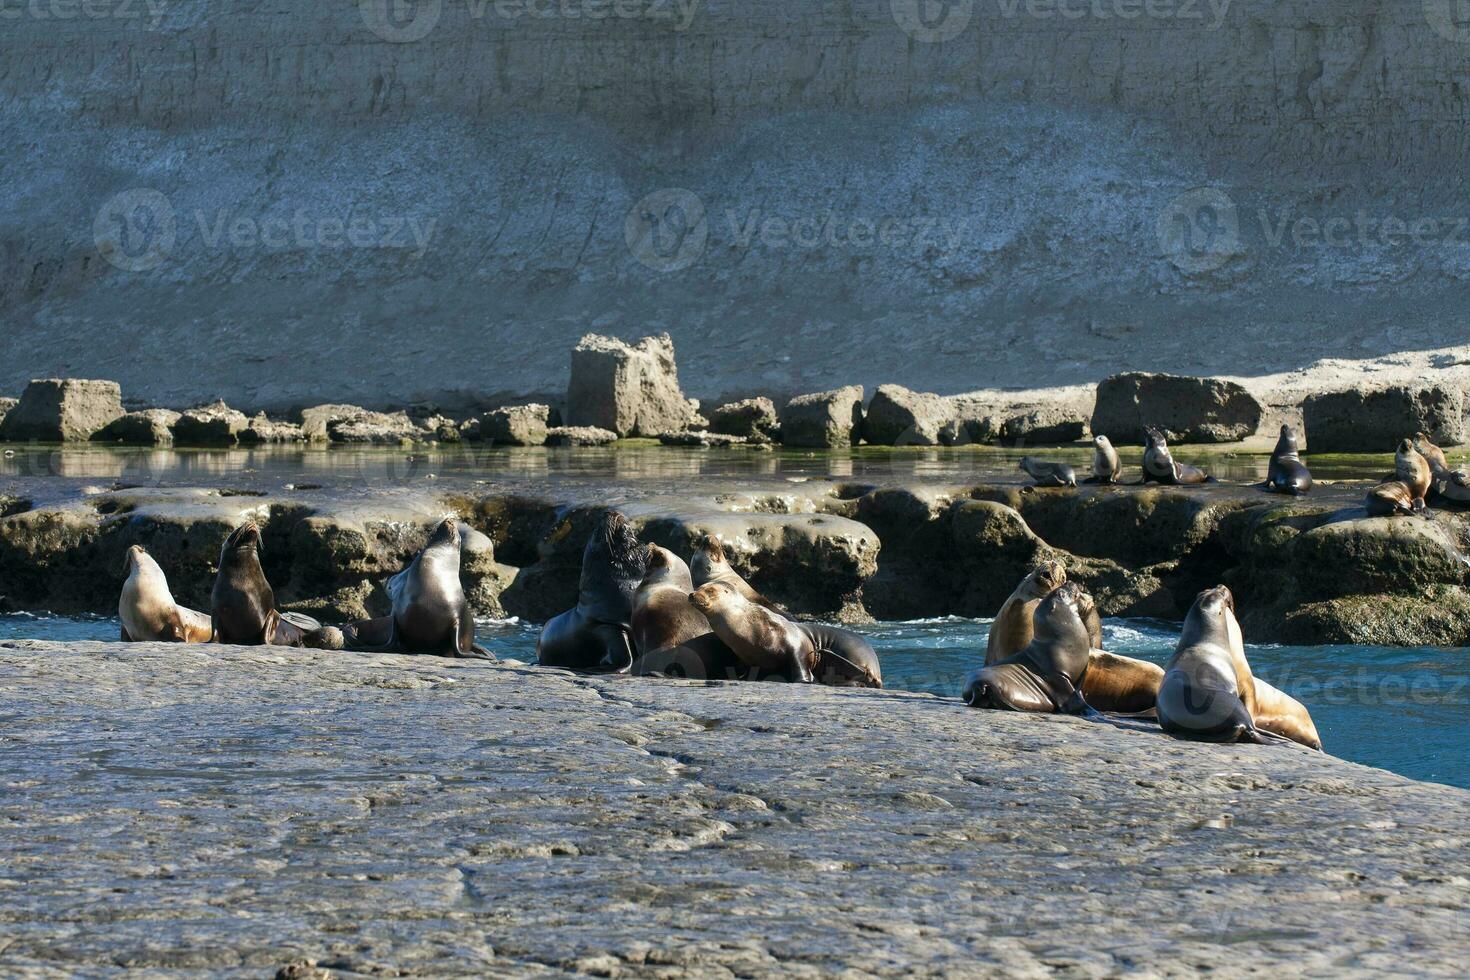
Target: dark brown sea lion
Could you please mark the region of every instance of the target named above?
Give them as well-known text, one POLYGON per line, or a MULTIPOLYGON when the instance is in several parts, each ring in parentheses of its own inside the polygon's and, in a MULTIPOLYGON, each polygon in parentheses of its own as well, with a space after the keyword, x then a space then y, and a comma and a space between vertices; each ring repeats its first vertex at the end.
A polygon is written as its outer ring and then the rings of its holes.
POLYGON ((1271 455, 1264 489, 1268 492, 1301 495, 1312 490, 1313 482, 1309 469, 1301 462, 1297 433, 1289 424, 1283 424, 1280 428, 1280 437, 1271 455))
POLYGON ((867 639, 849 630, 823 624, 796 623, 797 628, 806 633, 815 648, 816 664, 813 670, 815 680, 822 685, 847 687, 883 688, 881 669, 877 653, 867 639))
POLYGON ((1077 480, 1075 469, 1068 464, 1043 460, 1035 457, 1025 456, 1019 461, 1019 468, 1030 476, 1038 486, 1055 487, 1077 487, 1077 480))
POLYGON ((1091 476, 1083 482, 1091 484, 1116 484, 1121 480, 1122 466, 1116 451, 1106 435, 1094 436, 1094 449, 1091 476))
POLYGON ((1036 607, 1057 588, 1067 581, 1065 567, 1058 561, 1044 561, 1026 576, 1002 606, 990 628, 987 644, 985 663, 990 665, 1013 657, 1030 643, 1034 635, 1033 618, 1036 607))
POLYGON ((765 676, 782 675, 793 681, 811 683, 819 663, 816 645, 809 633, 773 610, 749 600, 730 584, 723 582, 709 582, 688 595, 689 602, 706 617, 715 633, 747 667, 765 676))
POLYGON ((631 667, 635 654, 631 633, 633 598, 646 572, 647 553, 624 515, 612 509, 604 514, 584 549, 577 606, 551 619, 544 628, 536 645, 540 665, 596 673, 626 673, 631 667))
POLYGON ((778 604, 766 597, 753 587, 729 564, 727 552, 719 538, 711 534, 705 534, 700 540, 690 561, 690 568, 696 589, 712 582, 728 584, 749 601, 784 614, 785 610, 778 604))
POLYGON ((1256 684, 1244 652, 1242 633, 1234 613, 1233 595, 1226 586, 1201 591, 1187 617, 1174 655, 1167 665, 1158 696, 1157 713, 1161 729, 1177 738, 1213 742, 1251 742, 1267 744, 1277 740, 1294 740, 1318 749, 1322 747, 1304 707, 1272 687, 1269 707, 1263 709, 1256 684), (1275 715, 1272 728, 1266 728, 1265 719, 1275 715))
POLYGON ((126 578, 119 600, 119 614, 122 641, 149 641, 195 643, 207 643, 211 641, 213 630, 210 616, 178 605, 172 595, 165 575, 157 563, 142 546, 134 545, 128 549, 124 567, 126 578))
POLYGON ((964 688, 963 699, 972 707, 1023 711, 1093 715, 1097 713, 1086 701, 1079 687, 1090 662, 1090 645, 1086 620, 1093 607, 1093 599, 1075 583, 1069 582, 1057 588, 1037 606, 1033 618, 1034 637, 1016 657, 983 667, 971 674, 964 688))
POLYGON ((489 651, 475 642, 475 620, 461 582, 462 538, 459 520, 453 516, 444 518, 433 530, 424 549, 401 571, 388 580, 385 587, 393 606, 389 616, 354 623, 342 628, 343 645, 350 650, 495 659, 489 651))
POLYGON ((688 601, 694 587, 689 566, 675 554, 656 545, 649 545, 647 551, 647 570, 634 596, 631 618, 631 631, 635 655, 631 670, 632 674, 712 679, 739 679, 745 675, 744 665, 714 632, 708 619, 688 601))
POLYGON ((1171 485, 1194 485, 1214 481, 1203 469, 1178 463, 1173 459, 1163 432, 1158 427, 1146 427, 1147 436, 1143 461, 1143 483, 1156 482, 1171 485))
POLYGON ((228 537, 221 550, 218 571, 211 599, 212 634, 216 642, 231 644, 303 647, 321 628, 319 623, 298 614, 282 614, 276 610, 274 593, 262 569, 259 555, 262 548, 261 530, 253 520, 238 528, 228 537))
POLYGON ((1370 488, 1366 496, 1365 505, 1369 517, 1380 517, 1416 514, 1423 504, 1415 498, 1413 489, 1408 485, 1398 480, 1390 480, 1370 488))

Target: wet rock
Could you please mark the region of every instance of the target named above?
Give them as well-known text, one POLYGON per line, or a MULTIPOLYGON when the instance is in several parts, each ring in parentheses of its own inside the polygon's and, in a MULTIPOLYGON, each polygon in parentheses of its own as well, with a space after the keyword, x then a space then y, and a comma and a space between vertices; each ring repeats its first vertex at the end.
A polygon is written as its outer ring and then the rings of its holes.
POLYGON ((210 405, 185 411, 174 425, 174 442, 180 446, 226 447, 238 445, 241 441, 241 434, 250 426, 250 420, 241 412, 230 408, 221 400, 210 405))
POLYGON ((547 429, 546 445, 563 447, 590 446, 603 446, 618 440, 618 434, 610 430, 586 426, 561 426, 547 429))
POLYGON ((745 444, 748 440, 744 437, 699 430, 690 430, 676 433, 661 433, 658 438, 662 445, 705 448, 714 447, 727 447, 745 444))
POLYGON ((1268 625, 1277 642, 1302 645, 1349 644, 1462 648, 1470 644, 1470 591, 1458 586, 1435 586, 1421 594, 1390 594, 1351 596, 1303 604, 1281 613, 1281 622, 1268 625))
POLYGON ((721 405, 710 414, 710 432, 748 438, 762 437, 779 442, 781 433, 779 419, 776 408, 771 399, 764 397, 755 397, 721 405))
POLYGON ((953 420, 953 410, 947 399, 935 394, 915 392, 898 385, 885 384, 879 386, 862 420, 862 436, 871 444, 892 446, 915 445, 932 446, 942 444, 942 430, 953 420))
POLYGON ((364 412, 356 415, 332 418, 326 424, 329 439, 332 443, 378 445, 397 445, 427 441, 433 434, 403 412, 394 413, 364 412))
POLYGON ((1255 396, 1236 383, 1212 378, 1198 378, 1140 372, 1130 372, 1109 377, 1098 385, 1095 406, 1091 420, 1091 432, 1107 435, 1115 445, 1143 441, 1145 425, 1154 425, 1163 429, 1169 441, 1183 443, 1213 443, 1237 441, 1253 435, 1259 427, 1264 409, 1255 396))
POLYGON ((546 444, 550 407, 543 404, 524 405, 499 408, 482 416, 480 420, 479 438, 494 443, 522 446, 540 446, 546 444))
POLYGON ((180 412, 164 409, 150 409, 127 414, 107 425, 91 438, 96 442, 149 446, 163 446, 172 445, 174 441, 173 427, 181 417, 180 412))
POLYGON ((953 562, 954 549, 949 515, 957 493, 943 488, 917 487, 884 487, 872 490, 856 500, 850 516, 877 533, 881 543, 876 574, 864 590, 864 604, 875 617, 885 620, 906 620, 946 615, 955 608, 966 587, 953 562))
POLYGON ((970 616, 994 616, 1022 578, 1041 561, 1057 557, 1057 552, 1031 530, 1019 512, 1004 504, 986 500, 975 500, 958 503, 951 512, 952 546, 966 587, 957 601, 956 614, 970 616))
POLYGON ((461 424, 455 420, 443 415, 433 414, 413 419, 419 430, 418 440, 443 443, 459 443, 462 439, 461 424))
POLYGON ((19 401, 18 399, 6 397, 0 397, 0 424, 3 424, 4 419, 8 413, 18 405, 19 401))
POLYGON ((47 379, 31 381, 16 404, 6 413, 0 424, 0 441, 80 442, 89 440, 94 434, 123 415, 120 387, 116 382, 98 380, 47 379))
POLYGON ((1467 441, 1464 394, 1460 386, 1447 384, 1378 386, 1363 385, 1347 390, 1312 394, 1304 400, 1302 410, 1308 445, 1313 453, 1338 452, 1350 453, 1391 452, 1399 440, 1424 430, 1439 445, 1460 445, 1467 441))
POLYGON ((695 425, 698 418, 698 402, 685 397, 679 386, 672 339, 667 333, 644 338, 633 346, 615 338, 593 334, 584 335, 572 353, 571 374, 564 410, 568 427, 597 427, 615 432, 619 437, 638 436, 653 437, 664 431, 680 431, 695 425))
POLYGON ((326 404, 305 409, 300 412, 300 422, 304 438, 312 442, 330 442, 329 427, 331 423, 349 419, 367 414, 366 410, 358 406, 339 404, 326 404))
POLYGON ((249 420, 247 426, 239 435, 239 442, 243 445, 284 444, 304 441, 302 427, 293 423, 269 419, 263 412, 249 420))
POLYGON ((848 386, 840 389, 797 396, 790 400, 781 412, 782 441, 786 446, 820 448, 843 448, 859 444, 862 434, 864 389, 860 386, 848 386))

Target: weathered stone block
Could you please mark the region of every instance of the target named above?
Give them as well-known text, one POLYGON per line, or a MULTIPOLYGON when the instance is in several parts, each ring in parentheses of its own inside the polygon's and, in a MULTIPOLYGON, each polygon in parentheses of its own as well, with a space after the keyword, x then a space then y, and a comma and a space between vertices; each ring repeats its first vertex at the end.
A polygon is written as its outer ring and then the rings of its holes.
POLYGON ((565 407, 566 424, 571 427, 588 426, 611 430, 619 436, 655 436, 664 431, 680 431, 693 425, 698 416, 698 402, 685 397, 679 387, 673 344, 668 334, 644 338, 635 346, 613 337, 590 334, 583 337, 572 353, 571 372, 565 407))
POLYGON ((1362 386, 1346 390, 1311 395, 1303 401, 1303 420, 1309 449, 1314 453, 1335 452, 1392 452, 1398 441, 1419 431, 1425 431, 1434 442, 1443 445, 1460 445, 1468 440, 1464 412, 1464 393, 1460 387, 1447 384, 1424 385, 1362 386))
POLYGON ((123 415, 120 388, 116 382, 100 380, 44 379, 30 382, 18 402, 5 414, 0 426, 0 441, 76 442, 89 440, 94 434, 123 415))
POLYGON ((1144 441, 1144 426, 1159 426, 1171 442, 1215 443, 1237 441, 1253 435, 1259 427, 1264 408, 1252 394, 1236 383, 1209 378, 1197 378, 1139 372, 1111 376, 1099 384, 1091 422, 1092 433, 1108 436, 1115 445, 1144 441))
POLYGON ((864 389, 860 386, 848 386, 837 390, 801 395, 790 400, 781 413, 782 441, 787 446, 822 448, 842 448, 858 444, 862 434, 864 389))

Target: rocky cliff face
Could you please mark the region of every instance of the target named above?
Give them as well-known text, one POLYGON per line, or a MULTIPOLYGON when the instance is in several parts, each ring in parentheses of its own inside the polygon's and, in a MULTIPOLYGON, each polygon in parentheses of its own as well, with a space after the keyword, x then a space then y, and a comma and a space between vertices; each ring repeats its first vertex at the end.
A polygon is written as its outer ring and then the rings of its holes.
POLYGON ((632 337, 669 330, 691 394, 776 393, 893 381, 926 390, 1086 382, 1125 368, 1237 374, 1289 370, 1323 356, 1367 356, 1453 344, 1470 274, 1470 212, 1462 205, 1470 35, 1448 0, 1278 0, 869 2, 720 4, 690 0, 380 0, 326 5, 61 1, 8 7, 0 50, 0 134, 13 149, 0 186, 0 393, 48 374, 114 378, 130 398, 179 404, 221 396, 249 410, 336 399, 376 406, 418 398, 450 405, 564 389, 570 347, 588 329, 632 337))

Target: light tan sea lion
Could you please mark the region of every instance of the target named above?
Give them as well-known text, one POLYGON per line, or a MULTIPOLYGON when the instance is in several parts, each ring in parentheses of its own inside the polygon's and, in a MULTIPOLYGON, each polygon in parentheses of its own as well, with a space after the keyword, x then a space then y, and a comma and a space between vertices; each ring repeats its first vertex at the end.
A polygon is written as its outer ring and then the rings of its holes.
POLYGON ((818 662, 816 646, 809 634, 780 614, 745 597, 732 584, 712 580, 689 595, 689 602, 707 618, 714 632, 747 667, 766 675, 784 674, 789 680, 809 683, 813 681, 818 662))
POLYGON ((716 636, 707 618, 688 599, 694 588, 690 567, 675 554, 656 545, 648 545, 647 572, 634 595, 631 625, 635 656, 631 671, 635 676, 657 675, 704 679, 737 679, 745 674, 743 665, 727 645, 716 636))
POLYGON ((1427 497, 1433 481, 1430 461, 1415 448, 1412 439, 1402 439, 1395 454, 1395 474, 1394 479, 1408 487, 1413 497, 1413 511, 1422 512, 1427 506, 1427 497))
POLYGON ((1433 443, 1425 432, 1417 431, 1413 441, 1414 448, 1421 454, 1430 465, 1432 477, 1438 477, 1451 472, 1447 459, 1442 449, 1433 443))
POLYGON ((1414 490, 1409 485, 1397 480, 1390 480, 1370 488, 1366 496, 1365 504, 1368 515, 1374 517, 1405 515, 1413 515, 1418 512, 1416 506, 1422 510, 1422 502, 1415 499, 1414 490))
POLYGON ((134 545, 127 552, 124 568, 126 577, 119 600, 119 614, 122 640, 194 643, 209 643, 213 634, 210 615, 178 605, 171 593, 165 574, 157 563, 142 546, 134 545))
POLYGON ((1321 745, 1305 708, 1273 688, 1264 703, 1245 656, 1242 633, 1234 613, 1234 597, 1226 586, 1218 586, 1200 593, 1185 621, 1176 651, 1167 666, 1158 696, 1157 711, 1161 729, 1177 738, 1213 742, 1252 742, 1268 744, 1275 739, 1293 740, 1320 750, 1321 745))
POLYGON ((1083 482, 1091 484, 1116 484, 1121 480, 1122 466, 1116 451, 1106 435, 1094 436, 1094 447, 1092 467, 1092 475, 1083 482))
POLYGON ((1088 704, 1099 711, 1135 715, 1149 713, 1155 708, 1159 689, 1164 676, 1164 669, 1154 663, 1104 651, 1095 647, 1090 651, 1088 668, 1082 679, 1081 690, 1088 704))
POLYGON ((778 604, 766 597, 748 583, 729 563, 725 547, 719 538, 711 534, 706 534, 700 540, 689 563, 695 588, 714 582, 727 584, 749 601, 783 614, 785 610, 778 604))

